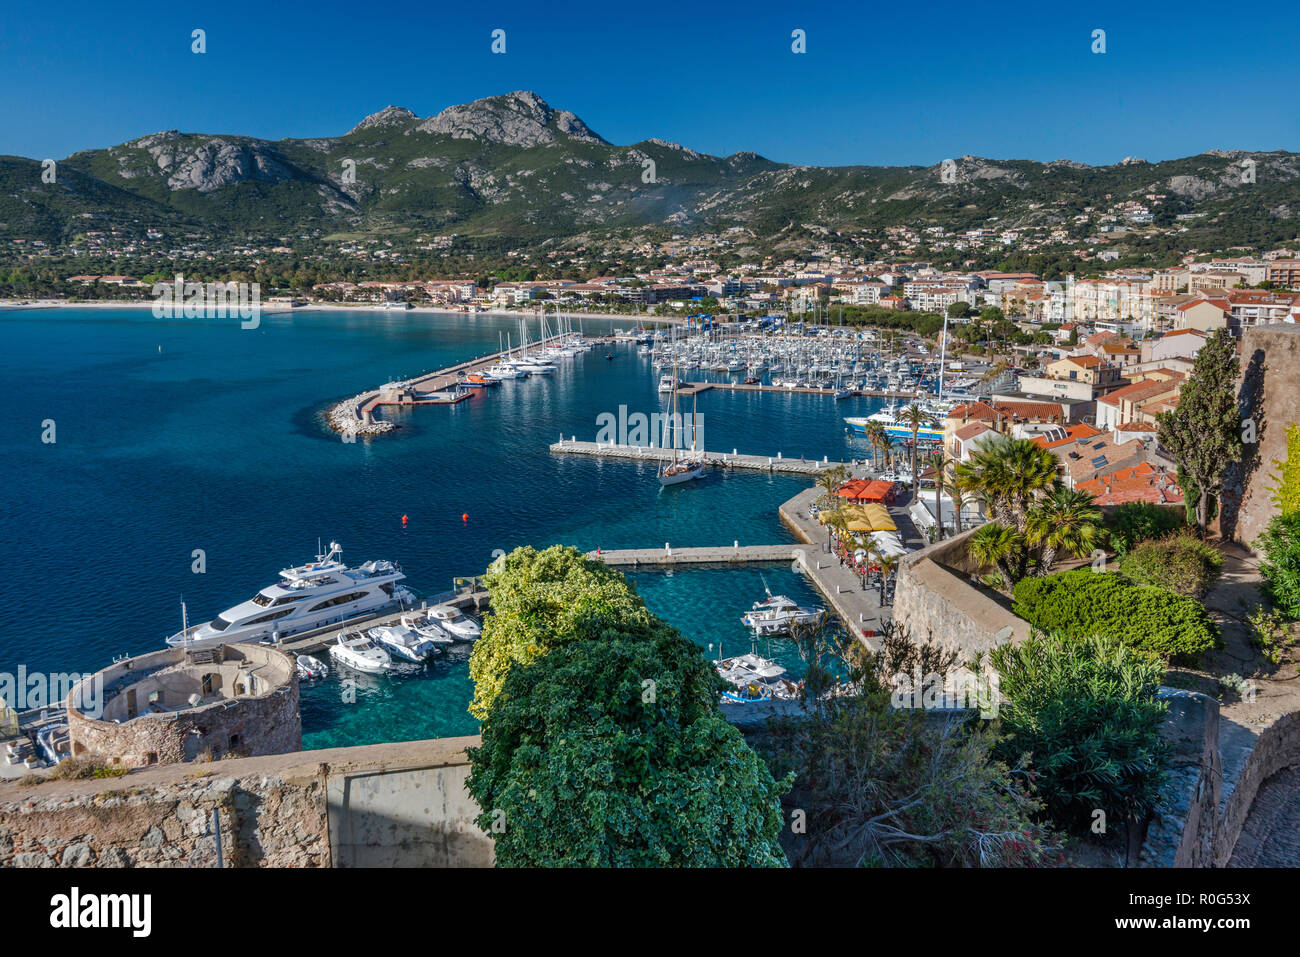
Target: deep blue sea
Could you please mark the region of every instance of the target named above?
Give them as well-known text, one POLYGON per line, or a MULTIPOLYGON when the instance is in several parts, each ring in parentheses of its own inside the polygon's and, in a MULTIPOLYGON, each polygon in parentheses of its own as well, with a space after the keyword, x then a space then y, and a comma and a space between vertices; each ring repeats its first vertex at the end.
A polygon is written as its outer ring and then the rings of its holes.
MULTIPOLYGON (((322 427, 322 411, 343 396, 498 349, 499 333, 517 337, 517 318, 423 313, 308 311, 264 315, 256 330, 242 330, 237 320, 157 319, 146 309, 0 310, 0 366, 10 399, 0 423, 0 557, 0 670, 91 671, 107 665, 115 655, 153 650, 179 627, 182 595, 193 621, 207 619, 272 582, 281 568, 312 560, 318 541, 338 540, 350 565, 374 558, 400 561, 412 587, 429 595, 450 589, 454 576, 481 574, 497 549, 566 543, 583 549, 791 542, 776 507, 809 483, 806 478, 715 472, 700 482, 662 490, 652 466, 550 454, 547 446, 561 435, 594 440, 600 413, 659 411, 658 373, 627 344, 601 348, 561 364, 557 375, 507 382, 455 406, 425 406, 401 414, 399 432, 349 445, 322 427), (206 573, 192 572, 194 550, 205 552, 206 573), (41 441, 48 419, 54 422, 55 442, 41 441)), ((302 690, 304 739, 308 748, 475 733, 478 724, 464 710, 470 695, 466 646, 413 675, 360 679, 356 704, 343 704, 336 677, 302 690)), ((844 435, 841 417, 874 411, 877 400, 714 391, 699 398, 708 449, 838 458, 869 454, 844 435)), ((813 588, 786 565, 642 571, 630 576, 652 609, 703 645, 738 654, 750 645, 738 617, 769 587, 808 603, 821 604, 813 588)), ((792 667, 798 659, 779 641, 762 649, 792 667)), ((583 321, 588 334, 633 324, 583 321)))

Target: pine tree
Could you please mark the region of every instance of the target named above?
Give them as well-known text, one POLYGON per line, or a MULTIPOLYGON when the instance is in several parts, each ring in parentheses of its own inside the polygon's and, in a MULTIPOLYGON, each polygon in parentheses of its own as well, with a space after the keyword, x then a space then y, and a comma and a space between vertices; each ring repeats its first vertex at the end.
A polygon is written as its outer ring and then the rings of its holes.
POLYGON ((1233 338, 1226 329, 1219 329, 1197 353, 1193 372, 1183 387, 1174 410, 1157 414, 1159 443, 1174 457, 1180 469, 1191 481, 1196 497, 1195 515, 1197 525, 1204 530, 1210 519, 1210 500, 1221 492, 1224 474, 1228 467, 1243 457, 1242 417, 1237 398, 1238 361, 1233 338))

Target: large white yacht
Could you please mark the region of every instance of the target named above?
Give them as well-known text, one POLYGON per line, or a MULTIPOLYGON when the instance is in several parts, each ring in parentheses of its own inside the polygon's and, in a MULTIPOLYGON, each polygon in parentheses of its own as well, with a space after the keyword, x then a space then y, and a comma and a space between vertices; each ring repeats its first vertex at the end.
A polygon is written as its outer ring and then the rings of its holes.
POLYGON ((183 629, 166 640, 169 646, 178 646, 203 642, 229 642, 283 638, 416 598, 409 588, 396 584, 406 578, 395 562, 371 561, 351 569, 340 560, 341 546, 332 541, 327 554, 318 554, 315 562, 280 571, 280 581, 261 590, 250 599, 224 611, 211 621, 193 626, 183 622, 183 629))

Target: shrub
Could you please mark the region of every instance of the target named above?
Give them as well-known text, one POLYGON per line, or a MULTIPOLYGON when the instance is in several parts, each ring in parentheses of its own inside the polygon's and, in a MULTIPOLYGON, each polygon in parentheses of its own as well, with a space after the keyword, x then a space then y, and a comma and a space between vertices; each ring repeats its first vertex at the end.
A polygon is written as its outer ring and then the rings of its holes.
POLYGON ((1183 518, 1176 511, 1144 502, 1119 504, 1107 522, 1111 547, 1118 555, 1123 556, 1138 542, 1166 535, 1184 525, 1183 518))
POLYGON ((1034 785, 1053 823, 1075 834, 1088 833, 1098 808, 1111 820, 1142 821, 1158 804, 1166 772, 1167 746, 1160 729, 1167 709, 1154 696, 1164 673, 1162 666, 1116 639, 1097 637, 1080 639, 1036 633, 1019 645, 1004 644, 992 651, 988 659, 1000 677, 1001 702, 998 728, 1005 734, 993 754, 1011 765, 1027 757, 1034 785))
POLYGON ((1251 631, 1250 637, 1252 643, 1269 663, 1276 665, 1280 663, 1285 651, 1292 643, 1291 629, 1284 614, 1278 611, 1269 611, 1259 605, 1247 618, 1251 631))
MULTIPOLYGON (((529 665, 512 668, 482 727, 482 747, 471 749, 472 773, 466 786, 483 810, 478 826, 493 836, 498 866, 656 866, 785 866, 778 838, 783 823, 779 799, 790 783, 777 784, 766 766, 717 710, 717 696, 703 699, 689 690, 699 682, 691 675, 685 682, 653 644, 632 636, 608 636, 604 639, 566 644, 529 665), (645 679, 655 681, 653 694, 646 696, 645 679)), ((696 649, 700 670, 713 668, 696 649)))
POLYGON ((482 717, 482 746, 468 750, 472 767, 467 786, 483 811, 476 823, 492 836, 499 866, 780 866, 786 862, 778 840, 782 825, 779 797, 785 788, 717 710, 722 681, 700 647, 652 614, 620 574, 568 547, 517 550, 488 572, 494 602, 470 661, 476 696, 470 710, 482 717))
POLYGON ((1024 579, 1015 586, 1013 612, 1040 629, 1078 638, 1098 636, 1116 639, 1128 646, 1170 660, 1192 663, 1204 652, 1220 645, 1219 630, 1198 601, 1155 586, 1133 584, 1119 575, 1083 570, 1074 570, 1044 577, 1024 579))
POLYGON ((1263 591, 1277 607, 1292 620, 1300 620, 1300 512, 1275 516, 1270 522, 1263 535, 1254 543, 1254 547, 1265 555, 1259 569, 1264 577, 1263 591))
POLYGON ((1287 428, 1286 434, 1287 446, 1287 459, 1274 461, 1279 468, 1279 474, 1273 477, 1279 483, 1274 490, 1273 501, 1279 508, 1282 515, 1289 515, 1300 511, 1300 423, 1292 423, 1287 428))
POLYGON ((1223 564, 1223 556, 1214 548, 1193 534, 1184 532, 1163 539, 1140 541, 1121 559, 1120 572, 1135 583, 1165 587, 1179 594, 1196 598, 1203 597, 1219 574, 1223 564))

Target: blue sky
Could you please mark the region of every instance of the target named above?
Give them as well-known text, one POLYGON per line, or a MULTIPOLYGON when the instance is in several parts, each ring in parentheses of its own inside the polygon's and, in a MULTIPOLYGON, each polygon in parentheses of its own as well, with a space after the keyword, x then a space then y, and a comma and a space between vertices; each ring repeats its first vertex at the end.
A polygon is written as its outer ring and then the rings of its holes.
POLYGON ((571 109, 610 142, 625 144, 656 136, 719 155, 749 149, 779 161, 814 164, 932 164, 958 155, 1112 163, 1130 154, 1156 160, 1221 148, 1300 150, 1300 111, 1295 106, 1295 51, 1300 40, 1300 3, 1234 7, 1220 3, 1112 2, 1012 5, 957 3, 681 3, 670 0, 593 3, 443 3, 371 0, 194 4, 68 0, 56 6, 9 1, 0 26, 0 154, 60 158, 78 149, 107 146, 162 129, 279 137, 340 135, 365 115, 393 102, 427 116, 451 104, 517 89, 533 89, 557 108, 571 109), (191 30, 206 29, 207 54, 191 53, 191 30), (489 52, 494 28, 506 30, 506 54, 489 52), (791 31, 806 30, 807 53, 791 53, 791 31), (1093 30, 1106 30, 1106 53, 1091 52, 1093 30))

